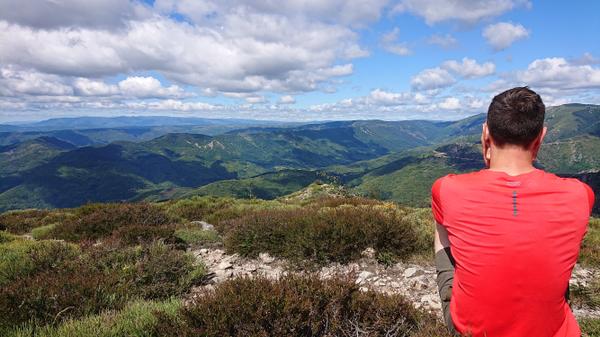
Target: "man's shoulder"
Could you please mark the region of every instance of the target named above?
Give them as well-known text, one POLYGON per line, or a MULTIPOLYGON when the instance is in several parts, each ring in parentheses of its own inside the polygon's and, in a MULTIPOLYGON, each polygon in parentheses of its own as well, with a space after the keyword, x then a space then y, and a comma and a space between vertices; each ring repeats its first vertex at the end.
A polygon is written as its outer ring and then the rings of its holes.
POLYGON ((443 184, 470 183, 480 178, 482 170, 466 173, 457 174, 451 173, 446 175, 439 178, 434 182, 434 186, 440 186, 443 184))

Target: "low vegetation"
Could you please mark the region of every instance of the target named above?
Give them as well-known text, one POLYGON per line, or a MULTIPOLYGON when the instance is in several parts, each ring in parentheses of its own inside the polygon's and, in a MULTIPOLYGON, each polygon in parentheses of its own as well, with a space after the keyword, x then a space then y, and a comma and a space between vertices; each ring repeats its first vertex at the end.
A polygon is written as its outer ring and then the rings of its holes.
POLYGON ((179 336, 220 336, 224 334, 231 336, 410 336, 422 336, 427 329, 436 330, 436 336, 447 336, 435 317, 417 310, 400 295, 386 295, 369 291, 361 292, 353 279, 337 278, 324 281, 310 275, 292 276, 275 281, 259 278, 250 279, 244 278, 233 279, 222 284, 213 291, 207 291, 199 296, 189 306, 181 307, 181 319, 174 321, 169 317, 162 316, 157 328, 159 335, 165 335, 172 331, 177 331, 179 336))
MULTIPOLYGON (((431 261, 433 229, 430 209, 401 207, 397 204, 341 194, 334 197, 319 193, 297 193, 285 198, 271 200, 200 197, 160 203, 125 203, 91 204, 75 209, 18 211, 0 214, 0 307, 0 335, 5 336, 222 336, 287 336, 294 335, 339 336, 351 335, 446 336, 445 328, 432 316, 414 308, 400 296, 360 291, 352 280, 341 277, 323 281, 309 274, 272 281, 264 279, 234 279, 221 284, 212 291, 201 292, 190 303, 188 291, 206 280, 206 269, 185 249, 211 245, 222 245, 230 252, 253 257, 264 252, 296 262, 303 266, 356 260, 365 248, 372 246, 380 263, 390 265, 398 261, 431 261), (213 224, 215 229, 203 229, 200 220, 213 224)), ((581 250, 580 261, 586 267, 600 268, 600 220, 592 219, 581 250)), ((600 283, 593 282, 585 287, 572 287, 572 301, 590 307, 600 307, 600 283)), ((581 319, 581 326, 588 336, 599 336, 599 319, 581 319)))
POLYGON ((393 257, 404 259, 416 253, 423 253, 431 249, 431 244, 422 242, 420 235, 405 218, 406 212, 391 203, 383 203, 361 198, 350 198, 346 199, 324 199, 301 208, 291 209, 266 209, 248 212, 239 218, 220 222, 219 226, 224 233, 224 243, 227 250, 246 256, 257 256, 261 251, 296 261, 313 261, 318 263, 337 262, 346 262, 360 257, 361 251, 369 247, 393 257))

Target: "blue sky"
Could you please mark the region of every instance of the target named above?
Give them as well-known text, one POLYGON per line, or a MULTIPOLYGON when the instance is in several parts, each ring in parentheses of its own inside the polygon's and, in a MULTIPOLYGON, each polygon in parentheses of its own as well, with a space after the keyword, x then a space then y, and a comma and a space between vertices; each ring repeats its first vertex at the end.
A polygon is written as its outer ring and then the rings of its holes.
POLYGON ((245 118, 279 120, 387 119, 455 119, 485 111, 494 94, 518 85, 528 85, 541 94, 547 106, 575 102, 600 104, 600 5, 597 1, 449 0, 288 0, 162 0, 150 1, 108 0, 22 0, 17 8, 8 0, 0 0, 0 123, 72 116, 160 115, 223 118, 245 118))

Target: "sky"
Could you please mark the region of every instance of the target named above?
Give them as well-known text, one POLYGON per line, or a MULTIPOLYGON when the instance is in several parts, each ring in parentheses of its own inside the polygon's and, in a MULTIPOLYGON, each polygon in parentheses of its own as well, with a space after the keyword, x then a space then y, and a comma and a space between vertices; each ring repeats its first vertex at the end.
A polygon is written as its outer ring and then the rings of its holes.
POLYGON ((414 119, 454 120, 485 111, 494 95, 512 87, 526 85, 539 93, 547 106, 574 102, 600 104, 600 1, 454 0, 256 0, 0 0, 0 124, 62 117, 142 115, 299 121, 371 119, 395 120, 414 119))

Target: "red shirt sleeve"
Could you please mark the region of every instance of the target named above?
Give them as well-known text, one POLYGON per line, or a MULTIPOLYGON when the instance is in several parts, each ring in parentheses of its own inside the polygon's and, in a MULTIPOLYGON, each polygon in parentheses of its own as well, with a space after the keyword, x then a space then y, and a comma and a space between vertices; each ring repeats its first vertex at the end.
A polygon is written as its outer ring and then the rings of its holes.
POLYGON ((444 223, 444 219, 441 202, 441 194, 440 196, 441 185, 443 178, 438 178, 432 186, 431 197, 431 205, 432 211, 435 221, 441 225, 444 223))
POLYGON ((592 212, 595 200, 595 196, 594 192, 590 186, 584 183, 584 185, 587 191, 587 194, 589 203, 589 207, 590 213, 592 212))

